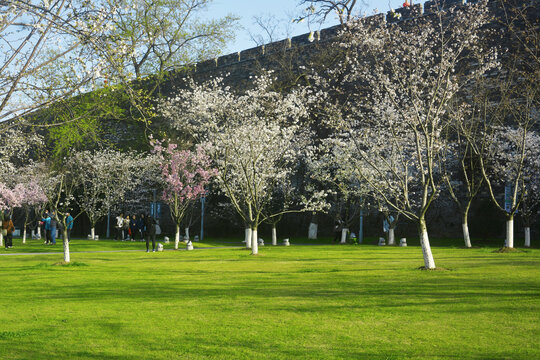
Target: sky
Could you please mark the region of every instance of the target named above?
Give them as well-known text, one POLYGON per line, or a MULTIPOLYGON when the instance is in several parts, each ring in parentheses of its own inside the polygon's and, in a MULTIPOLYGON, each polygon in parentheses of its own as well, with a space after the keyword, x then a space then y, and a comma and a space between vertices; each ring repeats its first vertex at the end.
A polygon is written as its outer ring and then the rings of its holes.
MULTIPOLYGON (((297 6, 300 0, 214 0, 208 7, 208 16, 217 18, 230 14, 241 18, 239 22, 242 28, 238 29, 236 33, 236 40, 230 43, 227 49, 223 50, 225 54, 243 50, 257 46, 257 43, 251 38, 250 34, 259 34, 262 32, 260 27, 256 26, 253 19, 256 15, 265 17, 272 16, 279 20, 279 29, 276 29, 275 40, 280 40, 287 37, 299 35, 334 25, 339 23, 335 16, 329 15, 330 19, 321 27, 318 23, 309 25, 306 21, 299 24, 292 24, 292 19, 300 14, 305 5, 301 7, 297 6)), ((361 6, 362 12, 369 14, 373 14, 374 9, 378 9, 378 12, 386 12, 393 8, 399 8, 404 0, 366 0, 367 6, 361 6)))

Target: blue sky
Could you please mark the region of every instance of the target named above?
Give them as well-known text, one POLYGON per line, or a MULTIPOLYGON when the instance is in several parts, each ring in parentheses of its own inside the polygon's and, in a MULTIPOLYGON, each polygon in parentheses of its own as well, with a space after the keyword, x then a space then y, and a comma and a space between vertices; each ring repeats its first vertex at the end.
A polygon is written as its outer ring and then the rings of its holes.
MULTIPOLYGON (((319 30, 320 24, 308 24, 305 22, 298 24, 291 24, 291 19, 301 13, 302 7, 297 6, 300 0, 214 0, 208 9, 208 15, 212 17, 220 17, 228 14, 232 14, 240 17, 240 25, 244 28, 237 30, 236 40, 230 44, 224 52, 229 53, 242 50, 256 46, 256 43, 250 38, 250 32, 256 34, 261 32, 260 28, 255 25, 253 16, 270 15, 274 16, 281 21, 280 31, 276 34, 279 39, 285 38, 287 34, 293 36, 305 33, 311 30, 319 30)), ((388 11, 390 7, 397 8, 401 6, 404 0, 367 0, 368 5, 361 9, 368 14, 372 14, 374 9, 384 12, 388 11)), ((322 27, 327 27, 338 23, 337 19, 333 18, 322 27)))

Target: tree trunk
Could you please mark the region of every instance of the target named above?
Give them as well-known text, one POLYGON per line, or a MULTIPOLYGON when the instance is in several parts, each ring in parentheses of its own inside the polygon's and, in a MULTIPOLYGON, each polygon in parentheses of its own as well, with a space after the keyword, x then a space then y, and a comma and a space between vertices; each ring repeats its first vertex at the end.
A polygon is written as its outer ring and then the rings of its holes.
POLYGON ((511 248, 515 247, 514 246, 514 222, 513 215, 509 215, 506 222, 506 247, 511 248))
POLYGON ((253 228, 251 232, 252 248, 252 255, 257 255, 258 253, 258 236, 257 238, 258 233, 256 232, 258 232, 257 228, 253 228))
POLYGON ((472 247, 470 239, 470 236, 468 226, 468 215, 470 204, 469 202, 469 204, 464 210, 462 220, 462 226, 464 242, 465 243, 465 247, 470 248, 472 247))
POLYGON ((37 235, 40 240, 41 238, 41 226, 38 226, 37 229, 37 235))
POLYGON ((185 234, 186 240, 189 240, 190 239, 189 228, 190 227, 186 227, 185 230, 185 234))
POLYGON ((2 229, 0 229, 0 247, 3 246, 3 236, 2 229))
POLYGON ((530 227, 525 227, 524 230, 525 234, 525 238, 524 247, 530 247, 530 227))
POLYGON ((25 244, 26 244, 26 240, 27 234, 26 226, 24 226, 23 233, 22 243, 25 244))
POLYGON ((176 231, 175 236, 174 249, 177 250, 178 250, 180 238, 180 226, 178 225, 176 225, 176 231))
POLYGON ((70 252, 68 239, 67 235, 67 231, 66 227, 64 227, 63 234, 63 239, 64 257, 64 262, 69 263, 70 261, 70 252))
POLYGON ((392 227, 390 227, 388 233, 388 245, 395 245, 395 237, 394 228, 392 227))
POLYGON ((249 249, 251 248, 252 228, 246 227, 245 230, 245 238, 246 248, 249 249))
POLYGON ((463 220, 462 226, 464 242, 465 243, 465 247, 470 248, 472 247, 471 243, 470 238, 467 220, 466 217, 463 220))
POLYGON ((92 227, 91 230, 91 239, 94 240, 95 240, 95 227, 92 227))
POLYGON ((434 269, 436 268, 429 241, 429 240, 425 218, 421 217, 419 220, 419 233, 422 250, 424 259, 425 269, 434 269))
POLYGON ((342 229, 341 240, 341 244, 346 244, 347 236, 349 230, 348 228, 344 228, 342 229))
POLYGON ((277 233, 276 226, 277 225, 273 224, 272 229, 272 245, 275 246, 277 245, 277 233))

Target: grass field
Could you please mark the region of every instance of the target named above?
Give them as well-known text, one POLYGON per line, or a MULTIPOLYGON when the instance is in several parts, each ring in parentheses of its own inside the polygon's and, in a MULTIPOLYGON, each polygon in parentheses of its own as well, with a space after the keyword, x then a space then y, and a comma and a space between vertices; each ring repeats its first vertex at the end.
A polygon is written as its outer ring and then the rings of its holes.
MULTIPOLYGON (((78 251, 145 249, 144 243, 74 240, 72 244, 72 265, 58 265, 62 255, 0 256, 0 359, 291 359, 540 359, 540 249, 511 253, 494 253, 495 248, 462 249, 449 246, 432 248, 437 265, 445 271, 418 271, 423 262, 420 248, 337 245, 276 247, 265 246, 255 258, 242 248, 210 248, 223 245, 224 241, 209 242, 206 249, 190 251, 84 253, 78 251)), ((0 253, 49 251, 53 248, 35 242, 22 246, 17 239, 12 250, 1 249, 0 253)))

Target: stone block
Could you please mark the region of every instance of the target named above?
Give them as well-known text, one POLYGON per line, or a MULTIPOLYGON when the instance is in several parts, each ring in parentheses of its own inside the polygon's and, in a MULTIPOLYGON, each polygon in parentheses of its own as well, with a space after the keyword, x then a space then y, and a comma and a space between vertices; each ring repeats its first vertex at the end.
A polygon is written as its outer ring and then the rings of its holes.
POLYGON ((236 63, 240 61, 240 52, 235 52, 237 53, 234 53, 222 56, 217 59, 217 66, 225 66, 227 65, 236 63))
POLYGON ((204 72, 214 70, 217 66, 217 59, 211 59, 198 63, 197 66, 197 72, 204 72))
POLYGON ((283 51, 290 48, 291 46, 291 39, 286 39, 284 40, 275 42, 267 44, 264 47, 264 52, 265 54, 269 54, 278 52, 283 51))
MULTIPOLYGON (((342 29, 341 25, 336 25, 331 27, 320 30, 318 33, 319 40, 327 40, 336 37, 342 29)), ((317 38, 317 34, 315 34, 316 39, 317 38)))
POLYGON ((243 61, 260 57, 260 56, 264 55, 264 49, 263 45, 258 47, 252 48, 244 50, 240 52, 240 60, 243 61))

